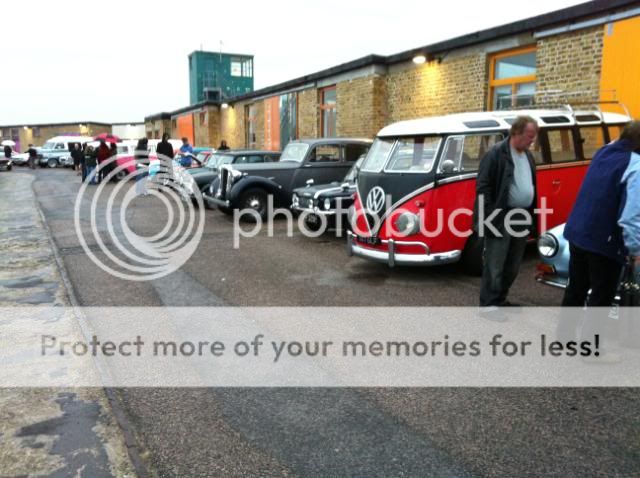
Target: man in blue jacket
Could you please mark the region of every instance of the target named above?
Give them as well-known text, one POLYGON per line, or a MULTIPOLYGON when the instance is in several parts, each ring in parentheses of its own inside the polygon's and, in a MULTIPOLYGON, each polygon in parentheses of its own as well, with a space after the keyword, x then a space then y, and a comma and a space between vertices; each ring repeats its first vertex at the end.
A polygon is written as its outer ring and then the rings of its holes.
POLYGON ((635 257, 636 269, 640 264, 640 154, 640 121, 633 121, 625 127, 619 140, 605 146, 596 153, 588 170, 573 209, 564 230, 564 234, 570 245, 569 281, 563 300, 562 306, 584 307, 590 288, 592 293, 588 298, 588 305, 592 307, 610 307, 615 296, 618 281, 626 256, 635 257))

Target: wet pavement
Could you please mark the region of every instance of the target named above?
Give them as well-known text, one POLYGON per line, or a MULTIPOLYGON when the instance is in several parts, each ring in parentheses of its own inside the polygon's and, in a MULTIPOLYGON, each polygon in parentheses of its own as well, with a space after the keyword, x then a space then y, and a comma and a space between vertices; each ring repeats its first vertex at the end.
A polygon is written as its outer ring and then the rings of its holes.
MULTIPOLYGON (((102 389, 2 388, 0 392, 0 477, 83 477, 90 478, 135 477, 119 427, 114 417, 109 403, 102 389)), ((15 306, 61 306, 69 304, 68 295, 60 275, 48 232, 42 220, 32 189, 35 173, 14 171, 0 175, 0 219, 0 307, 15 306)), ((0 346, 11 347, 2 341, 0 328, 0 346)))
MULTIPOLYGON (((214 389, 129 388, 119 390, 120 402, 133 428, 148 469, 162 477, 274 476, 417 476, 637 476, 640 421, 639 396, 634 389, 451 389, 433 388, 403 389, 214 389)), ((207 211, 204 235, 193 257, 178 271, 162 279, 140 284, 119 280, 99 269, 80 248, 73 227, 73 202, 80 185, 69 172, 41 170, 34 188, 80 304, 88 306, 193 306, 198 305, 257 306, 475 306, 480 279, 467 276, 456 265, 436 268, 394 268, 346 257, 343 240, 327 236, 312 240, 301 236, 282 237, 283 224, 276 224, 276 238, 264 235, 242 242, 240 250, 231 249, 232 221, 217 211, 207 211)), ((535 249, 530 249, 513 291, 512 299, 527 305, 557 305, 563 292, 535 283, 535 249)), ((154 198, 139 198, 125 214, 132 228, 139 234, 151 235, 164 225, 163 206, 154 198)))

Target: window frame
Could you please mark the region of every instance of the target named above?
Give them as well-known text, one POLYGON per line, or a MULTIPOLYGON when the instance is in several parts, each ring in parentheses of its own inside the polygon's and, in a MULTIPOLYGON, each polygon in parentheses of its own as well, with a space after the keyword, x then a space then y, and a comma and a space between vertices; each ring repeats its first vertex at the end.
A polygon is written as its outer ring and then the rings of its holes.
POLYGON ((388 174, 414 174, 423 175, 432 173, 435 166, 439 163, 445 138, 443 135, 431 134, 426 134, 422 135, 413 135, 397 137, 392 149, 388 155, 382 170, 383 173, 388 174), (434 150, 434 156, 429 170, 401 170, 389 169, 391 162, 400 146, 400 142, 409 139, 413 139, 415 148, 415 140, 418 138, 423 138, 423 140, 429 138, 435 138, 438 137, 438 142, 434 150))
POLYGON ((322 165, 322 166, 339 164, 344 162, 343 146, 342 144, 326 143, 320 143, 313 144, 305 154, 305 163, 313 165, 322 165), (318 161, 316 153, 317 149, 322 147, 331 148, 336 148, 338 156, 337 160, 323 161, 318 161), (311 160, 310 156, 313 152, 315 158, 311 160))
MULTIPOLYGON (((442 172, 442 165, 444 161, 444 153, 447 151, 449 142, 458 138, 463 138, 481 136, 495 136, 499 135, 503 137, 499 140, 502 141, 509 135, 509 132, 504 130, 498 130, 494 131, 489 131, 473 133, 459 133, 448 135, 443 138, 443 143, 442 148, 437 159, 438 163, 436 171, 437 175, 454 176, 473 174, 477 174, 479 170, 479 166, 482 158, 479 158, 478 163, 478 169, 463 171, 459 170, 449 173, 442 172)), ((463 148, 462 152, 464 152, 464 140, 463 143, 463 148)), ((499 143, 497 141, 494 146, 499 143)), ((486 154, 490 150, 487 150, 486 154)), ((462 157, 460 163, 462 163, 462 157)))
POLYGON ((337 85, 333 85, 320 89, 320 100, 319 104, 320 112, 320 136, 318 137, 325 138, 337 137, 337 108, 338 104, 337 97, 337 85), (325 136, 325 111, 333 111, 335 115, 335 127, 334 136, 325 136), (331 104, 325 103, 325 94, 330 91, 336 91, 336 98, 335 103, 331 104))
MULTIPOLYGON (((518 85, 526 83, 536 83, 537 77, 537 65, 536 68, 536 74, 514 77, 503 79, 495 79, 496 67, 498 60, 510 57, 533 52, 537 53, 537 49, 536 45, 530 45, 503 51, 494 54, 490 56, 489 82, 488 111, 501 111, 494 108, 494 97, 495 89, 498 87, 511 85, 512 89, 512 95, 516 94, 518 85)), ((513 97, 511 106, 514 107, 514 100, 517 98, 513 97)))

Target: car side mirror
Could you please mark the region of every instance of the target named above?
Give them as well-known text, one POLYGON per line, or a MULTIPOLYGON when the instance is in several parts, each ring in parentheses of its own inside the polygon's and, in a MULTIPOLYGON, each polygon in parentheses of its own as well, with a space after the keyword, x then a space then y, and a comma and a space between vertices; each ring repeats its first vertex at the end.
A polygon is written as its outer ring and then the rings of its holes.
POLYGON ((314 184, 314 180, 313 179, 309 179, 306 181, 306 185, 308 186, 312 186, 314 184))
POLYGON ((441 172, 447 174, 455 172, 455 164, 453 160, 447 159, 442 163, 441 168, 441 172))

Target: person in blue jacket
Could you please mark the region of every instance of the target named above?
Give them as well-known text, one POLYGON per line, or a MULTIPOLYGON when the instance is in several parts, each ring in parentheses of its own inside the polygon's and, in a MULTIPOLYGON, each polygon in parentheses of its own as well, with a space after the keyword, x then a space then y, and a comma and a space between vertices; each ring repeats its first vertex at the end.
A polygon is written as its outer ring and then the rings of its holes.
POLYGON ((191 166, 193 154, 193 147, 189 143, 188 138, 184 137, 182 139, 183 143, 179 150, 181 154, 181 158, 180 162, 181 166, 186 167, 191 166))
POLYGON ((633 257, 637 271, 640 262, 640 121, 633 121, 625 127, 619 139, 601 148, 595 155, 588 169, 574 206, 564 230, 564 235, 570 245, 569 282, 562 301, 563 306, 583 307, 586 301, 589 307, 610 307, 614 299, 623 265, 628 256, 633 257))

